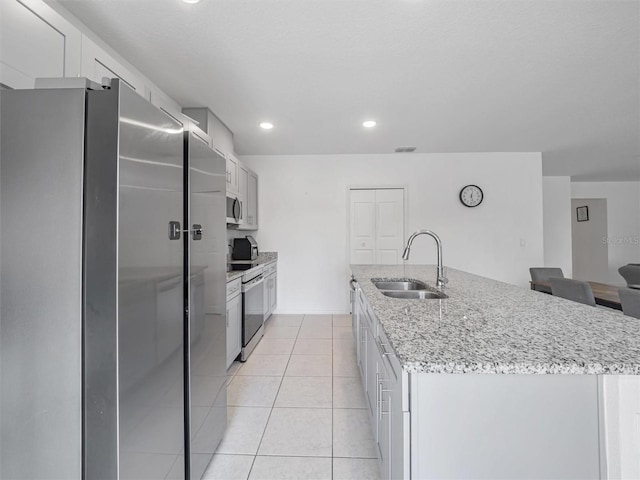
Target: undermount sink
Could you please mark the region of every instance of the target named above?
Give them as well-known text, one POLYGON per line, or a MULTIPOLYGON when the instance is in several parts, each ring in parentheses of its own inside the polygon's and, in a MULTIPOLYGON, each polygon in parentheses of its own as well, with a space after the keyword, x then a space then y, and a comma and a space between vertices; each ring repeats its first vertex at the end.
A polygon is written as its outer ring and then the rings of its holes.
POLYGON ((421 281, 409 278, 391 279, 379 278, 375 278, 370 280, 380 291, 384 295, 388 297, 400 299, 442 299, 449 297, 440 291, 435 291, 425 283, 421 281))
POLYGON ((386 296, 394 298, 405 299, 443 299, 448 297, 442 293, 425 290, 391 290, 389 291, 382 291, 381 293, 386 296))
POLYGON ((427 289, 426 285, 422 282, 417 281, 413 280, 408 280, 404 281, 372 281, 377 288, 381 290, 393 290, 406 291, 425 290, 427 289))

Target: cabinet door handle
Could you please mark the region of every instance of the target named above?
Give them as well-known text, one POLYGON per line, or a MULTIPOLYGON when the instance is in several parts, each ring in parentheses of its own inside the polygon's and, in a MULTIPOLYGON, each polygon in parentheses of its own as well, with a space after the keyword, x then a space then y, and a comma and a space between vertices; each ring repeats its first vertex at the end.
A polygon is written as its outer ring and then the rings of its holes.
POLYGON ((385 345, 388 345, 385 343, 379 342, 377 339, 376 342, 378 345, 382 355, 384 356, 388 356, 392 355, 392 352, 387 351, 385 345))
POLYGON ((382 420, 382 416, 387 415, 389 415, 391 411, 391 401, 390 397, 387 401, 389 407, 387 411, 384 411, 382 408, 384 401, 381 400, 380 411, 380 420, 382 420))
MULTIPOLYGON (((383 383, 387 380, 381 379, 377 382, 378 397, 379 395, 378 406, 378 415, 379 421, 383 421, 382 420, 383 415, 388 415, 390 412, 391 405, 391 400, 389 397, 387 401, 389 405, 389 410, 384 412, 383 407, 385 402, 383 398, 383 394, 391 392, 393 390, 385 389, 383 387, 383 383)), ((377 378, 379 378, 379 374, 377 374, 377 378)))
POLYGON ((376 408, 378 412, 378 416, 380 420, 381 418, 381 391, 380 393, 381 387, 381 383, 379 379, 379 372, 377 372, 376 375, 376 408))

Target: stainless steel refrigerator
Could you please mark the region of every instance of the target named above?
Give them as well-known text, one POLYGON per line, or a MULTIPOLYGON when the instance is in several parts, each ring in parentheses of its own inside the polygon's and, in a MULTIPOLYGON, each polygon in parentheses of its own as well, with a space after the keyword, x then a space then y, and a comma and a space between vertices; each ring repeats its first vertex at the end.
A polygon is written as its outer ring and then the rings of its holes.
POLYGON ((225 167, 207 145, 175 119, 163 113, 117 79, 107 89, 81 78, 38 82, 33 90, 1 91, 0 210, 0 478, 122 479, 133 478, 198 478, 211 457, 226 425, 225 336, 225 167))

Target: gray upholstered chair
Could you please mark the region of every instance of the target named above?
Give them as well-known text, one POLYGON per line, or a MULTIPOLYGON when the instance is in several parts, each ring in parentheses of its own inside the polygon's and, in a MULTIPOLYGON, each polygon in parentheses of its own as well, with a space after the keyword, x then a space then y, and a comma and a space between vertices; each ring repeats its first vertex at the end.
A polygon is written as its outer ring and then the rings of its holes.
POLYGON ((621 302, 622 308, 624 314, 630 316, 637 318, 640 318, 640 290, 639 290, 624 287, 619 289, 619 294, 621 302))
POLYGON ((549 281, 553 295, 588 305, 592 306, 596 306, 595 299, 591 287, 587 282, 571 279, 552 277, 549 281))
POLYGON ((619 268, 618 270, 619 274, 623 277, 628 285, 640 285, 640 264, 634 264, 630 263, 619 268))
MULTIPOLYGON (((548 282, 551 277, 565 278, 563 272, 561 268, 549 267, 531 267, 529 269, 531 277, 532 282, 541 281, 548 282)), ((551 293, 551 288, 539 285, 532 285, 532 290, 540 291, 546 293, 551 293)))

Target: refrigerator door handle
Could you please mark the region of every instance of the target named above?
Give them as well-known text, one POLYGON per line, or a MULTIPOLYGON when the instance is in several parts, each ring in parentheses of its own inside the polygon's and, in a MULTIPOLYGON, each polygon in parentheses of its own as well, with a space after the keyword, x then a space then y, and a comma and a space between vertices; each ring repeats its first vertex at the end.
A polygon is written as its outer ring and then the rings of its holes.
POLYGON ((181 231, 180 222, 174 221, 170 221, 169 224, 169 240, 179 240, 181 237, 181 231))
POLYGON ((198 224, 193 224, 191 232, 192 236, 192 237, 194 241, 201 240, 203 234, 203 230, 202 225, 198 224))

